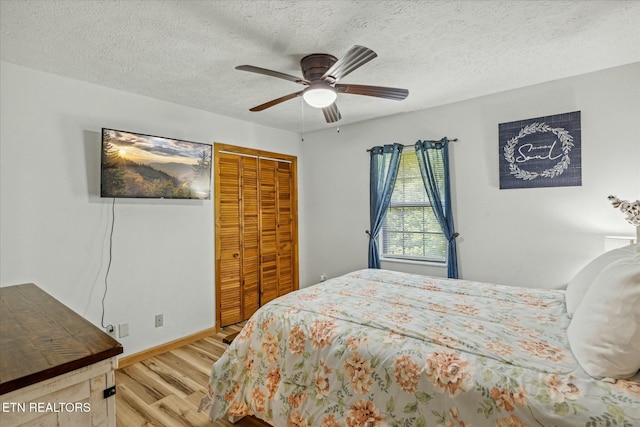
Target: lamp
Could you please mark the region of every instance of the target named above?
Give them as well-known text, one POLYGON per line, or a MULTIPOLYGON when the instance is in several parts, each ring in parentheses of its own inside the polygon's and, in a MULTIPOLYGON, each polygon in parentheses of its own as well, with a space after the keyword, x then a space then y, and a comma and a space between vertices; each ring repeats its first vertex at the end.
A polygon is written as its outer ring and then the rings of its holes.
POLYGON ((337 99, 337 94, 334 88, 324 83, 316 83, 309 86, 303 93, 303 99, 311 106, 315 108, 324 108, 329 106, 337 99))
POLYGON ((631 236, 604 236, 604 250, 605 252, 622 247, 636 243, 636 239, 631 236))

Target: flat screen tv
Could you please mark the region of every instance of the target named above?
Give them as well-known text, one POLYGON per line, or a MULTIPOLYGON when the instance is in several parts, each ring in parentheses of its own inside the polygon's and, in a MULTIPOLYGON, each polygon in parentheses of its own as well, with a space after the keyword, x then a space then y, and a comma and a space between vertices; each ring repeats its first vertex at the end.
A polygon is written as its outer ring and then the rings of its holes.
POLYGON ((101 197, 110 198, 153 198, 176 199, 211 199, 211 169, 212 145, 104 128, 102 132, 101 189, 101 197))

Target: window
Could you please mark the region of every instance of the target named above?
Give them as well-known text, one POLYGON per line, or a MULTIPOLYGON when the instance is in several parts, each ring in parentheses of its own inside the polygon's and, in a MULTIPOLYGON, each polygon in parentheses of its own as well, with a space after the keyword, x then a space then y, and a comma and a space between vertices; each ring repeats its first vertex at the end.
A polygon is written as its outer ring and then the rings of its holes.
MULTIPOLYGON (((399 169, 389 208, 384 221, 381 234, 382 245, 382 258, 391 259, 402 259, 422 261, 446 262, 447 241, 443 234, 440 226, 431 206, 424 186, 415 152, 411 149, 402 153, 399 169)), ((439 181, 444 183, 444 168, 441 161, 436 167, 434 171, 437 177, 443 177, 439 181)))

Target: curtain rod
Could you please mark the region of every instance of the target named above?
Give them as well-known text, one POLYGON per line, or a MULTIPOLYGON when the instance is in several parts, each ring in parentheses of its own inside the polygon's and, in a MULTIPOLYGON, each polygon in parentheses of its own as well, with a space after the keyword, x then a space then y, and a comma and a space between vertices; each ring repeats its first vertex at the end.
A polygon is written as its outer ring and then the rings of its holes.
MULTIPOLYGON (((449 142, 454 142, 458 141, 457 137, 452 139, 448 139, 449 142)), ((414 144, 405 145, 401 145, 404 147, 408 147, 415 146, 415 142, 414 144)), ((366 152, 371 152, 371 149, 367 149, 366 152)), ((443 140, 438 140, 440 141, 436 141, 436 142, 440 142, 443 140)))

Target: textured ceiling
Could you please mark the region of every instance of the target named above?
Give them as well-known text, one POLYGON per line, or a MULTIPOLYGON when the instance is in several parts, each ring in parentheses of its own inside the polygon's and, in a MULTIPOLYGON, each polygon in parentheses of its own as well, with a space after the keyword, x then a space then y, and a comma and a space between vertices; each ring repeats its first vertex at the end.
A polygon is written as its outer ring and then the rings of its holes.
POLYGON ((298 133, 335 126, 325 123, 321 111, 305 106, 299 97, 261 112, 249 112, 250 107, 299 90, 303 87, 281 79, 235 70, 236 65, 248 64, 301 76, 299 60, 309 53, 330 53, 340 58, 352 45, 363 45, 377 52, 378 57, 345 77, 340 83, 349 83, 400 87, 410 90, 407 100, 397 101, 354 95, 340 94, 337 101, 343 117, 339 125, 421 109, 565 77, 640 61, 640 1, 104 1, 0 0, 1 60, 65 76, 298 133))

